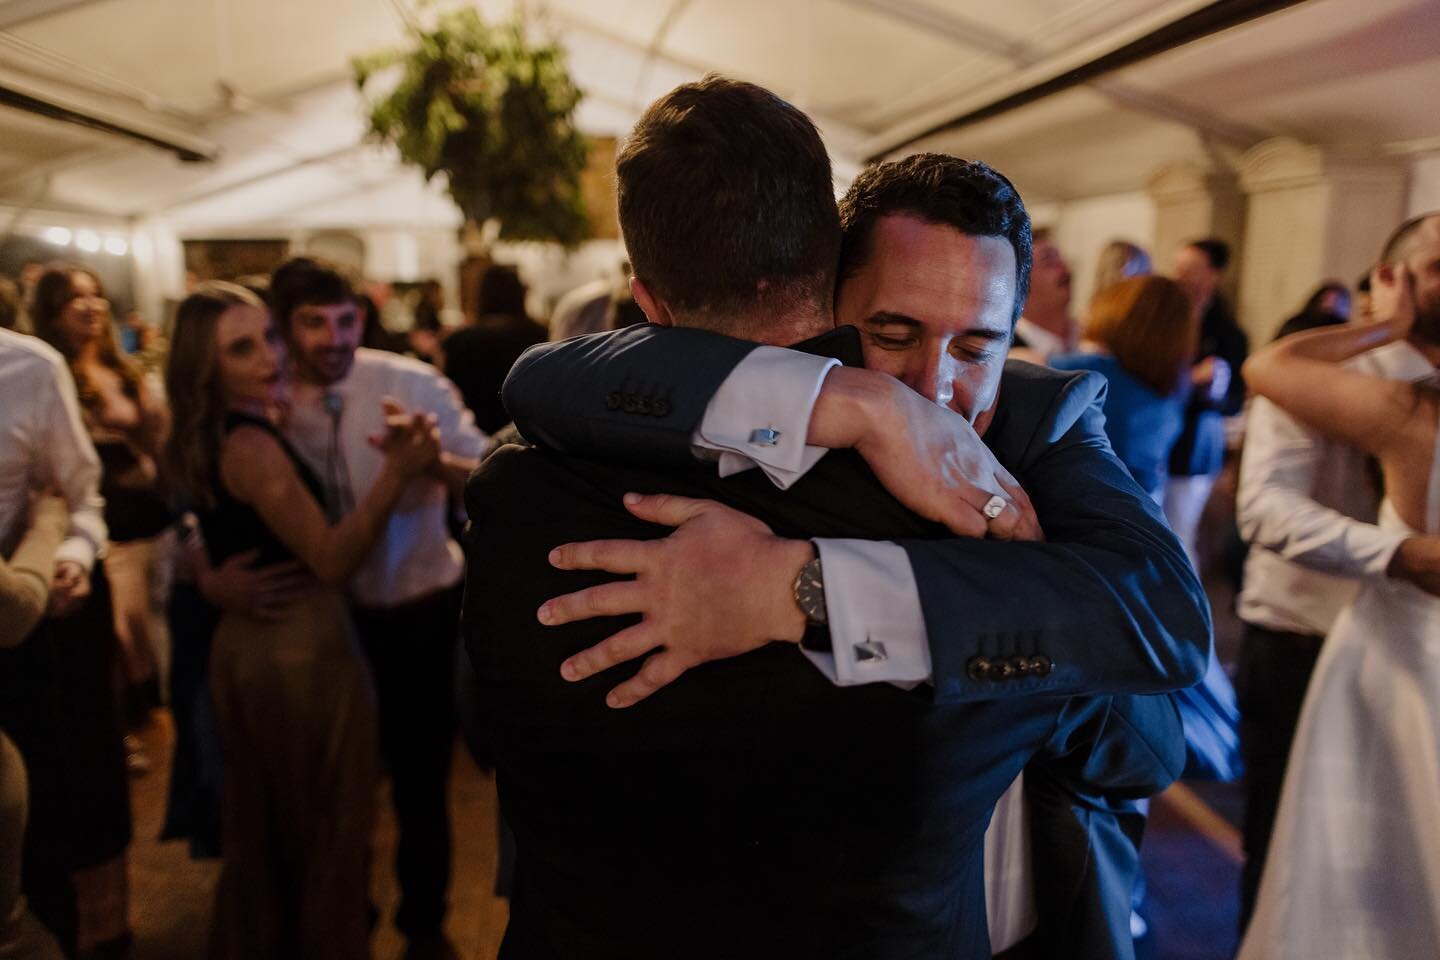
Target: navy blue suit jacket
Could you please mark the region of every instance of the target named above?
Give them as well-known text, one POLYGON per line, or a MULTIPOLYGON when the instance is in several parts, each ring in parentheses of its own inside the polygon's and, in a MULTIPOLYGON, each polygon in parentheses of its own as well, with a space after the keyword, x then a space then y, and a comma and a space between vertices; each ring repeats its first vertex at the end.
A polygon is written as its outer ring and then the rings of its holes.
POLYGON ((500 801, 516 838, 516 873, 502 959, 641 960, 763 958, 979 960, 990 956, 983 886, 983 834, 996 800, 1033 756, 1042 755, 1074 781, 1096 781, 1123 795, 1147 796, 1176 777, 1185 760, 1179 720, 1169 696, 1078 698, 1035 696, 940 704, 927 692, 888 685, 836 688, 790 644, 773 644, 741 657, 704 664, 633 708, 606 708, 604 692, 639 667, 633 662, 576 684, 560 678, 559 663, 636 619, 606 618, 546 629, 534 617, 544 599, 616 578, 606 573, 556 571, 546 559, 553 546, 572 540, 662 537, 670 530, 637 520, 620 506, 625 491, 666 492, 716 499, 761 518, 783 537, 906 537, 922 544, 947 532, 904 511, 852 453, 837 450, 786 493, 756 473, 720 480, 712 467, 639 468, 511 445, 489 457, 467 486, 465 642, 493 716, 500 801))
MULTIPOLYGON (((1191 686, 1204 676, 1212 638, 1208 600, 1181 546, 1156 506, 1113 453, 1103 428, 1104 378, 1092 373, 1060 373, 1014 360, 1006 365, 997 411, 984 441, 1029 493, 1046 536, 1046 543, 1007 543, 961 538, 897 540, 911 558, 931 648, 936 702, 964 702, 1028 694, 1155 693, 1191 686), (1047 675, 975 669, 1038 656, 1054 665, 1047 675)), ((642 326, 533 347, 515 364, 503 388, 503 401, 521 434, 540 447, 623 463, 694 467, 691 439, 719 385, 756 344, 699 330, 642 326)), ((817 349, 859 366, 859 341, 853 328, 841 327, 817 349)))
MULTIPOLYGON (((623 461, 694 465, 689 441, 714 391, 753 344, 696 331, 637 328, 534 349, 517 366, 506 388, 505 399, 523 432, 545 445, 623 461)), ((1066 840, 1062 862, 1042 854, 1036 881, 1043 914, 1063 919, 1063 936, 1086 957, 1129 956, 1128 932, 1107 943, 1109 932, 1128 928, 1129 879, 1135 867, 1135 832, 1122 830, 1111 809, 1132 793, 1108 779, 1104 763, 1078 768, 1047 762, 1042 772, 1050 810, 1058 799, 1074 815, 1050 818, 1050 836, 1066 840), (1096 901, 1109 906, 1108 913, 1091 910, 1096 901)), ((1208 612, 1192 578, 1170 576, 1179 555, 1182 574, 1189 570, 1163 523, 1138 491, 1110 491, 1101 510, 1074 512, 1075 491, 1061 491, 1043 501, 1054 511, 1072 511, 1064 527, 1080 545, 1117 553, 1121 564, 1158 542, 1162 572, 1151 572, 1143 589, 1161 608, 1121 635, 1126 645, 1109 661, 1099 649, 1087 652, 1101 665, 1088 688, 1170 688, 1191 681, 1189 659, 1208 649, 1208 612)), ((1099 412, 1105 382, 1094 376, 1060 376, 1027 364, 1007 367, 1003 404, 986 440, 1027 485, 1078 475, 1095 478, 1102 487, 1128 477, 1108 449, 1099 412)), ((971 678, 968 666, 980 653, 940 649, 957 642, 953 630, 937 631, 937 624, 954 624, 956 591, 942 569, 920 583, 938 675, 953 680, 943 701, 998 697, 1027 686, 971 678)), ((923 538, 905 542, 918 574, 957 549, 954 539, 938 543, 923 538)), ((814 349, 858 363, 859 351, 853 330, 842 329, 814 349)), ((1131 733, 1163 750, 1168 731, 1163 726, 1131 733)), ((1070 583, 1081 552, 1055 557, 1070 583)), ((1081 649, 1080 627, 1092 627, 1077 610, 1073 646, 1081 649)), ((1123 592, 1118 604, 1149 600, 1123 592)), ((959 562, 974 563, 969 549, 959 548, 959 562)), ((1040 934, 1051 938, 1059 932, 1052 926, 1040 934)))

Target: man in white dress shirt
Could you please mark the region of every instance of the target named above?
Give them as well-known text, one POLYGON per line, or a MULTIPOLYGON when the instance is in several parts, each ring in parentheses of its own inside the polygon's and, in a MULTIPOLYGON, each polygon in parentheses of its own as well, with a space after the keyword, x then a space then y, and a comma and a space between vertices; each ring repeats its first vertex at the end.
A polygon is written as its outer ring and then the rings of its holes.
MULTIPOLYGON (((1247 859, 1242 880, 1241 928, 1253 909, 1300 708, 1325 635, 1355 594, 1360 580, 1383 577, 1406 579, 1432 593, 1440 594, 1440 536, 1406 536, 1374 525, 1380 496, 1378 470, 1364 453, 1318 435, 1263 398, 1256 398, 1249 409, 1237 504, 1240 531, 1251 546, 1237 612, 1246 625, 1236 686, 1241 707, 1247 800, 1244 836, 1247 859)), ((1440 212, 1406 222, 1388 243, 1381 259, 1406 262, 1414 279, 1417 320, 1409 340, 1391 344, 1351 360, 1353 368, 1374 376, 1413 381, 1435 376, 1440 359, 1440 212)))
POLYGON ((358 346, 364 327, 351 282, 337 267, 300 257, 277 268, 271 283, 272 308, 290 346, 294 381, 285 436, 321 479, 331 519, 348 514, 374 483, 384 459, 369 439, 385 430, 385 400, 435 415, 444 452, 433 476, 414 481, 391 513, 383 535, 347 586, 359 638, 371 664, 377 695, 382 752, 392 779, 392 794, 399 830, 395 868, 403 897, 394 922, 408 940, 407 958, 453 957, 455 952, 442 932, 451 865, 447 788, 455 725, 453 687, 464 555, 450 533, 450 495, 459 490, 489 444, 452 384, 427 363, 358 346))
POLYGON ((89 592, 89 575, 108 538, 99 491, 100 463, 82 421, 74 383, 59 353, 39 339, 0 329, 0 475, 0 552, 9 555, 24 528, 31 496, 37 489, 53 489, 65 499, 71 511, 71 529, 58 554, 56 575, 51 594, 51 612, 58 616, 72 611, 89 592))

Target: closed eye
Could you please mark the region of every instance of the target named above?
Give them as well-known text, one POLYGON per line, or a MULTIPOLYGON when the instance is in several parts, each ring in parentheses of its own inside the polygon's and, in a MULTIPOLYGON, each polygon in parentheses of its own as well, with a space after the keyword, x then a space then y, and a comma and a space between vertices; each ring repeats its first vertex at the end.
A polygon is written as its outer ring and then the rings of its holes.
POLYGON ((869 334, 869 338, 873 344, 882 349, 893 350, 907 349, 916 343, 916 338, 910 334, 890 334, 872 331, 869 334))

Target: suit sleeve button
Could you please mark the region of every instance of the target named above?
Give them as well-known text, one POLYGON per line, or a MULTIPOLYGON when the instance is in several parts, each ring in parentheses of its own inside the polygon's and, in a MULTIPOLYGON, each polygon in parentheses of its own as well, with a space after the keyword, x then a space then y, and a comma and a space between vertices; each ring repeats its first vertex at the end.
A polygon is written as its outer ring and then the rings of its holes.
POLYGON ((1010 663, 1016 676, 1025 676, 1032 672, 1032 666, 1029 658, 1022 656, 1012 657, 1010 663))
POLYGON ((990 661, 986 658, 982 657, 973 657, 967 665, 968 673, 971 679, 981 681, 990 679, 990 674, 992 666, 990 661))
POLYGON ((623 399, 621 393, 617 391, 612 391, 605 397, 605 405, 607 410, 614 411, 621 409, 623 405, 623 399))
POLYGON ((1033 674, 1043 677, 1050 675, 1053 669, 1053 665, 1049 658, 1042 655, 1038 655, 1030 658, 1030 669, 1033 674))
POLYGON ((992 673, 998 680, 1009 680, 1018 674, 1012 662, 1000 660, 995 662, 992 667, 992 673))
POLYGON ((670 401, 666 398, 656 398, 652 405, 651 412, 654 417, 661 418, 667 416, 670 411, 670 401))

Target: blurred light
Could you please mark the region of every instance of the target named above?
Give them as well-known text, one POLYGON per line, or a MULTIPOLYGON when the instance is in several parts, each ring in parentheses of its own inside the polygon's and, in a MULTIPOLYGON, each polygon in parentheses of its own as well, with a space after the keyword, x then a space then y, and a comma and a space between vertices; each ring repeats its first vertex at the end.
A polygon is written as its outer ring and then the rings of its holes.
POLYGON ((89 230, 81 230, 76 233, 75 238, 75 244, 77 248, 85 252, 94 253, 100 250, 102 246, 102 242, 100 236, 94 232, 89 230))
POLYGON ((105 239, 104 244, 104 248, 107 253, 117 256, 123 256, 129 251, 129 244, 123 237, 115 236, 110 236, 105 239))
POLYGON ((42 235, 45 240, 53 244, 64 246, 69 245, 73 236, 69 229, 61 227, 51 227, 44 230, 42 235))
POLYGON ((420 270, 420 252, 418 242, 412 233, 406 232, 399 234, 396 238, 395 261, 395 273, 398 278, 405 281, 419 280, 420 270))

